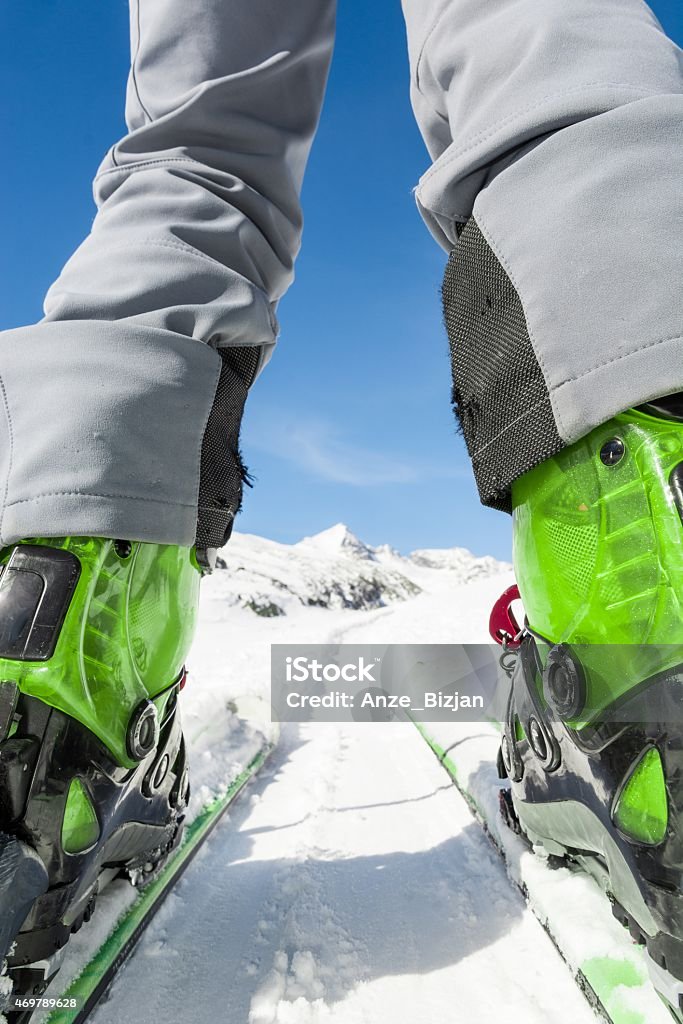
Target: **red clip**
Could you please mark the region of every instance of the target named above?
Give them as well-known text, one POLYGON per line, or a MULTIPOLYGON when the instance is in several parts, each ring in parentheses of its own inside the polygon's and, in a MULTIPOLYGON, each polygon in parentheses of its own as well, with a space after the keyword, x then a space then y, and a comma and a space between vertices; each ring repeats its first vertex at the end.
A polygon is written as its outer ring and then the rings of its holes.
POLYGON ((520 598, 519 587, 515 584, 505 590, 495 603, 491 611, 489 622, 489 630, 492 637, 496 642, 511 649, 517 649, 521 643, 520 635, 522 631, 512 611, 512 603, 520 598))
POLYGON ((180 676, 179 683, 179 691, 183 690, 187 682, 188 678, 188 672, 185 666, 183 666, 180 676))

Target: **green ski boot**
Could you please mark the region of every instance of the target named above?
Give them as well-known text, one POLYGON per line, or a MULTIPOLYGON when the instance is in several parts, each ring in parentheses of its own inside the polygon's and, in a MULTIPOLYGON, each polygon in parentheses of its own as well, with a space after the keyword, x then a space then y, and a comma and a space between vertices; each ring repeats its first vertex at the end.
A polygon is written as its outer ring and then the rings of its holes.
POLYGON ((12 1022, 28 1019, 28 1013, 14 1011, 16 998, 40 995, 59 968, 69 936, 91 916, 98 893, 113 878, 124 873, 138 886, 153 877, 180 840, 190 785, 176 699, 184 680, 184 662, 194 633, 201 571, 193 549, 104 539, 71 538, 25 541, 0 553, 0 967, 0 1007, 12 1022))
POLYGON ((574 859, 595 876, 611 898, 615 914, 645 948, 652 981, 676 1020, 683 1021, 683 574, 683 396, 677 395, 621 414, 520 478, 513 487, 514 564, 526 620, 513 678, 499 766, 511 782, 510 822, 551 854, 574 859))

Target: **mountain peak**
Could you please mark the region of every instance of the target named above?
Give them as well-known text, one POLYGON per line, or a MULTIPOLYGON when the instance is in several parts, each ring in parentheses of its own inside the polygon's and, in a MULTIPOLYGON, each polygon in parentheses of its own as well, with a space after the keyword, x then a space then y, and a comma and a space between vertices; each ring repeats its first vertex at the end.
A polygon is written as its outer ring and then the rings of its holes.
POLYGON ((365 544, 343 523, 338 523, 333 526, 310 537, 303 538, 297 546, 312 548, 333 555, 341 554, 364 559, 374 560, 374 550, 365 544))

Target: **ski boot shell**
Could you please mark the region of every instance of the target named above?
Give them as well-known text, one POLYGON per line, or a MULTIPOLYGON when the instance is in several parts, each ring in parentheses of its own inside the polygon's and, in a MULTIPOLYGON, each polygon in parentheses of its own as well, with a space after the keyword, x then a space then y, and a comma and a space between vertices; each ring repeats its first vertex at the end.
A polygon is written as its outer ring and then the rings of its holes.
POLYGON ((683 1021, 683 592, 683 420, 679 396, 622 414, 522 477, 513 487, 514 559, 518 584, 527 619, 512 683, 498 769, 511 782, 512 816, 533 844, 543 845, 551 855, 568 856, 593 874, 611 898, 615 914, 646 949, 652 980, 676 1019, 683 1021))
POLYGON ((68 538, 25 542, 3 552, 0 585, 0 967, 5 960, 6 977, 0 977, 0 1013, 12 982, 15 995, 39 995, 59 967, 68 938, 92 913, 98 892, 115 876, 124 872, 137 885, 152 877, 180 841, 189 788, 187 763, 176 698, 184 680, 184 662, 195 627, 200 570, 191 549, 95 538, 68 538))

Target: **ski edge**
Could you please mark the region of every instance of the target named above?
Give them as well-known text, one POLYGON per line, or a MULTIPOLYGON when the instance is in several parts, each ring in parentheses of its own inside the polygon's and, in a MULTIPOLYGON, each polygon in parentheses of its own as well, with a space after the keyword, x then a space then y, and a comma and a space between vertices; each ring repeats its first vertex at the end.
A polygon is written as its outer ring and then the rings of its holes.
POLYGON ((205 841, 212 833, 226 812, 248 783, 260 770, 274 749, 274 744, 268 740, 223 793, 206 804, 188 827, 184 840, 160 876, 141 892, 134 904, 126 911, 78 977, 74 979, 59 998, 63 1000, 76 1000, 78 1010, 54 1009, 44 1020, 44 1024, 84 1024, 110 987, 120 969, 132 953, 141 937, 174 886, 205 841))

